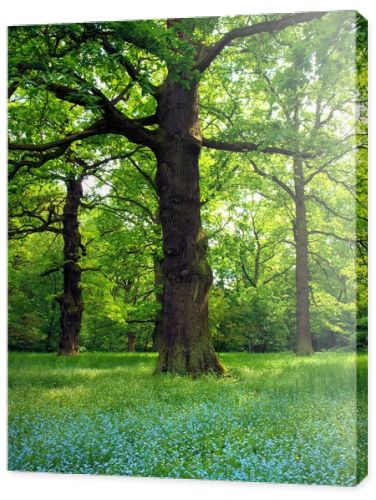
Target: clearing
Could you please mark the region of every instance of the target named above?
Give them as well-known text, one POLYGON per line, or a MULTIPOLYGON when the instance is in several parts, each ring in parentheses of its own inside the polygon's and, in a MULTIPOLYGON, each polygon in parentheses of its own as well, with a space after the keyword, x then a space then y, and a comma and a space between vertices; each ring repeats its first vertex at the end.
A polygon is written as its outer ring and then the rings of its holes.
POLYGON ((290 353, 263 354, 227 353, 219 356, 229 371, 229 377, 205 376, 199 379, 168 375, 153 375, 156 361, 155 354, 85 353, 77 357, 58 357, 54 354, 10 353, 9 358, 9 469, 14 470, 210 479, 296 483, 313 483, 353 485, 366 475, 367 407, 367 356, 350 353, 321 353, 308 357, 297 357, 290 353), (356 365, 359 377, 356 387, 356 365), (358 405, 355 397, 358 388, 358 405))

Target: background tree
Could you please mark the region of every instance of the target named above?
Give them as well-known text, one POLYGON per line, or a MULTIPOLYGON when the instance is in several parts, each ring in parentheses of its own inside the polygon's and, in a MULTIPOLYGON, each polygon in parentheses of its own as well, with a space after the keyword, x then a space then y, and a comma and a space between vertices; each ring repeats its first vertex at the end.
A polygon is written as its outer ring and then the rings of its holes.
MULTIPOLYGON (((317 250, 317 237, 326 237, 326 244, 330 243, 338 250, 337 240, 342 243, 340 253, 353 250, 355 228, 353 223, 354 189, 353 152, 355 148, 353 137, 356 92, 354 82, 348 75, 354 75, 354 38, 348 35, 353 23, 353 15, 339 14, 324 19, 315 26, 300 26, 293 30, 285 32, 272 43, 266 56, 263 40, 251 45, 246 39, 242 44, 243 58, 236 69, 234 80, 242 83, 243 95, 231 92, 226 100, 228 104, 218 116, 226 126, 226 136, 240 135, 235 124, 247 122, 256 143, 261 140, 256 136, 261 131, 267 143, 283 140, 288 150, 297 152, 284 160, 275 156, 269 162, 256 153, 248 159, 254 172, 267 181, 274 183, 281 190, 280 207, 289 212, 294 238, 289 243, 295 247, 296 254, 297 328, 297 353, 308 354, 313 351, 311 333, 309 308, 313 293, 310 283, 309 258, 327 266, 329 262, 325 257, 325 251, 317 250), (243 104, 248 101, 252 103, 256 100, 262 104, 255 114, 252 105, 243 104), (329 202, 336 191, 334 205, 329 202), (255 56, 249 61, 250 52, 255 56)), ((354 289, 354 275, 346 275, 337 270, 338 281, 348 280, 348 292, 354 289)), ((257 274, 260 247, 254 257, 256 272, 249 280, 254 282, 257 274)), ((244 144, 244 153, 249 149, 244 144)), ((261 187, 264 192, 269 188, 261 187)))

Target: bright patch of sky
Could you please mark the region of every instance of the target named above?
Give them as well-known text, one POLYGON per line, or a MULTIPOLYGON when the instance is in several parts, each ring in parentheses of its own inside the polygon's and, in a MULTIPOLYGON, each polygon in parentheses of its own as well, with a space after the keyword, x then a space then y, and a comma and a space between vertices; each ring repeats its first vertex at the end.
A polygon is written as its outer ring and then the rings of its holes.
POLYGON ((92 176, 87 176, 83 181, 82 185, 84 194, 96 192, 94 193, 98 194, 103 197, 107 195, 109 192, 111 188, 109 185, 101 183, 99 180, 92 176))

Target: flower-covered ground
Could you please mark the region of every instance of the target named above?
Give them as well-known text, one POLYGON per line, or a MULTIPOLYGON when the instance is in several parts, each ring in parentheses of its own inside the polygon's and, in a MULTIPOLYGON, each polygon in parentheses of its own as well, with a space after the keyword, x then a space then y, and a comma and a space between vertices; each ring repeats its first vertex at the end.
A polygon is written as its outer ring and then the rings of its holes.
POLYGON ((9 357, 9 469, 18 470, 94 474, 106 474, 295 483, 313 483, 353 485, 366 474, 366 444, 367 436, 366 415, 367 357, 346 353, 321 353, 305 358, 287 354, 222 354, 221 359, 230 372, 224 377, 207 376, 197 379, 166 375, 154 376, 155 354, 130 354, 86 353, 74 358, 59 358, 52 354, 31 354, 11 353, 9 357), (359 376, 356 384, 356 363, 359 376), (359 396, 357 405, 356 388, 359 396))

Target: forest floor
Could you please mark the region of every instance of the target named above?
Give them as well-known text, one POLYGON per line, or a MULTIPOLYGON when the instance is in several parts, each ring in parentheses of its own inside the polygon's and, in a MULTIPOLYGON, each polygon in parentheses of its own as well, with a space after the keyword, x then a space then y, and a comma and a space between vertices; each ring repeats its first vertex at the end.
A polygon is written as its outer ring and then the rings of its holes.
POLYGON ((155 354, 137 354, 86 353, 74 358, 62 358, 52 354, 10 353, 9 361, 9 469, 17 470, 209 479, 353 485, 366 474, 367 356, 348 353, 320 353, 303 359, 289 353, 269 354, 229 353, 219 356, 230 372, 226 377, 205 376, 198 379, 168 375, 154 376, 155 354), (358 368, 358 406, 356 402, 356 363, 358 368))

